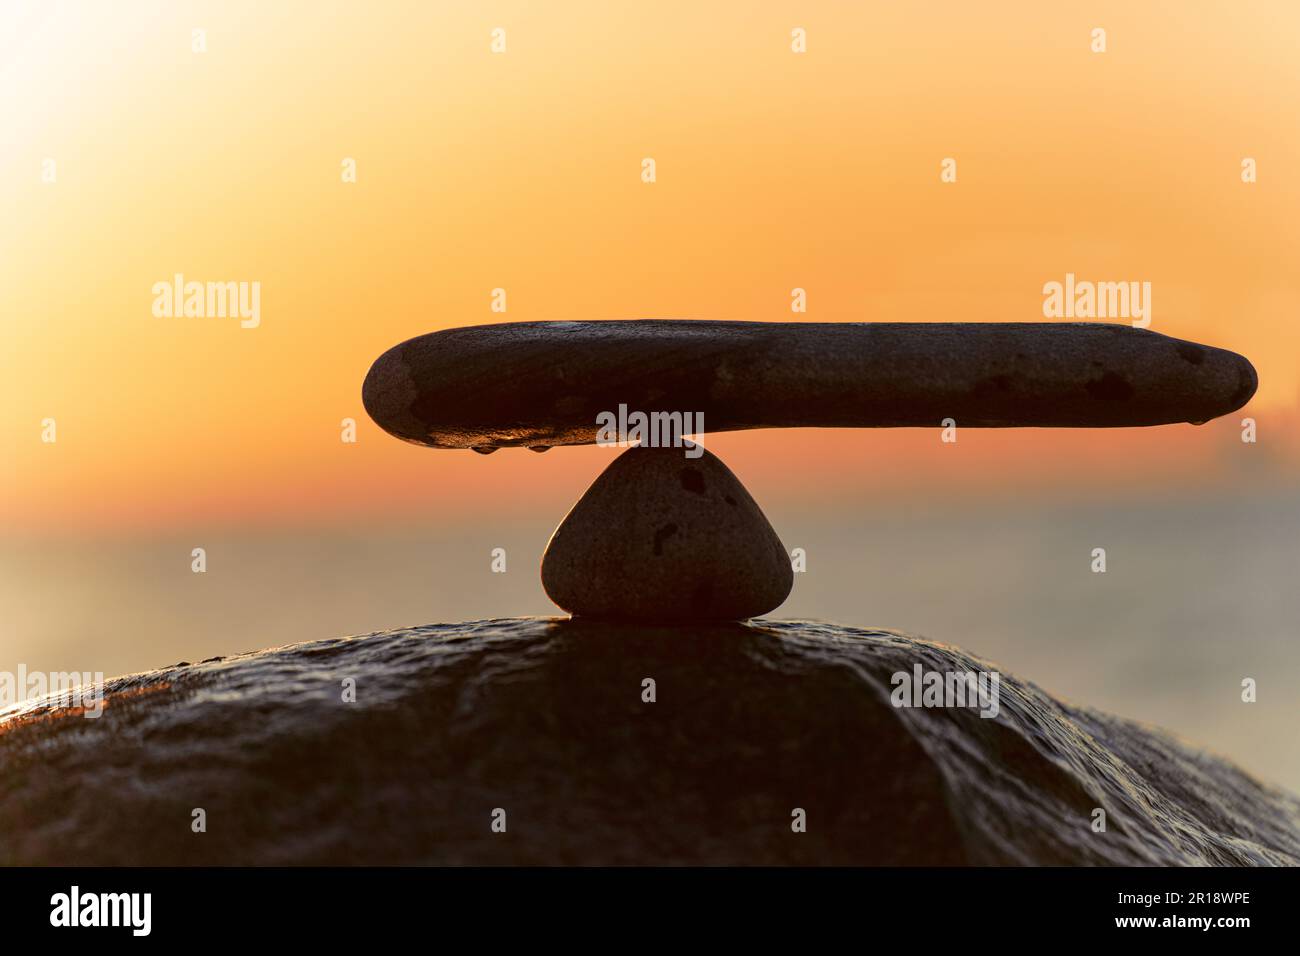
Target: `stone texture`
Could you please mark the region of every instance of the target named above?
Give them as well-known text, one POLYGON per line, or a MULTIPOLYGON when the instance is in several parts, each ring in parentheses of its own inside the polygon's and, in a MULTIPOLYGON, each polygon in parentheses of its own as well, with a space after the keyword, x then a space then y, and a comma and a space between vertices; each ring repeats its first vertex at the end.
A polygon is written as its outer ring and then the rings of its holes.
POLYGON ((542 560, 542 582, 547 594, 558 606, 576 615, 663 620, 742 619, 770 612, 786 599, 794 582, 789 555, 760 508, 732 472, 706 449, 698 458, 686 458, 683 448, 631 448, 619 455, 581 497, 555 531, 542 560))
POLYGON ((575 620, 523 619, 433 625, 354 638, 332 639, 111 680, 102 717, 92 721, 37 703, 0 719, 0 864, 114 865, 285 864, 891 864, 1294 865, 1300 861, 1300 800, 1252 778, 1225 760, 1145 726, 1059 701, 1004 671, 999 717, 983 720, 972 710, 895 709, 889 705, 890 675, 919 663, 929 670, 989 669, 959 650, 893 632, 797 622, 664 627, 575 620), (190 833, 191 808, 208 810, 208 833, 190 833), (795 806, 807 810, 808 832, 794 835, 789 827, 795 806), (357 702, 340 702, 340 679, 357 678, 357 702), (491 810, 507 809, 508 833, 490 833, 491 810), (1090 831, 1093 807, 1107 810, 1107 833, 1090 831), (657 680, 657 702, 640 700, 644 677, 657 680))
POLYGON ((766 427, 936 427, 947 417, 964 427, 1116 427, 1207 421, 1241 407, 1255 391, 1257 380, 1252 364, 1235 353, 1121 325, 1097 323, 773 323, 669 320, 515 323, 452 329, 418 337, 387 351, 373 364, 363 386, 364 407, 381 427, 403 440, 443 448, 543 447, 594 442, 597 415, 626 404, 631 411, 703 412, 706 432, 766 427))

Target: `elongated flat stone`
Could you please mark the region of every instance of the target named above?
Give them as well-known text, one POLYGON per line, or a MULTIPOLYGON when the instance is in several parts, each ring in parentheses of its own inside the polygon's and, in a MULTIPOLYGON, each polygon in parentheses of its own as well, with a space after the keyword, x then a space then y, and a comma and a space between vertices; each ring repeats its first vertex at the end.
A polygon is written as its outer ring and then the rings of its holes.
POLYGON ((619 410, 702 413, 705 432, 771 427, 937 427, 948 417, 962 427, 1118 427, 1206 421, 1240 408, 1256 390, 1257 376, 1250 362, 1235 353, 1123 325, 1095 323, 772 323, 674 320, 514 323, 450 329, 414 338, 384 353, 372 366, 362 388, 365 407, 377 424, 398 438, 438 448, 544 447, 595 442, 598 415, 619 410))

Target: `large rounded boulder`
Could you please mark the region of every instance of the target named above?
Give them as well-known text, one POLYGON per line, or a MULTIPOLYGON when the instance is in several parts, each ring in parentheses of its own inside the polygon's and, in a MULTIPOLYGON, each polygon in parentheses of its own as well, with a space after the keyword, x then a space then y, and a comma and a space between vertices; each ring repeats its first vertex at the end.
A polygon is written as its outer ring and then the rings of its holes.
POLYGON ((995 717, 977 706, 900 706, 901 674, 992 671, 992 667, 957 650, 896 633, 803 622, 661 626, 575 620, 515 619, 423 627, 298 645, 113 680, 98 720, 43 700, 0 716, 0 864, 1294 864, 1300 861, 1300 803, 1223 762, 1131 722, 1059 703, 1033 686, 1002 673, 995 717), (1105 831, 1094 828, 1097 808, 1105 811, 1105 831))

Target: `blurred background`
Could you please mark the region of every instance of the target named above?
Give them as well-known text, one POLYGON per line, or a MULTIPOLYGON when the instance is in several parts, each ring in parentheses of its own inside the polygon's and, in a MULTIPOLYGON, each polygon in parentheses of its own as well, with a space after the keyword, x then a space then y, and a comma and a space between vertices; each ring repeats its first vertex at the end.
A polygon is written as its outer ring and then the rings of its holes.
POLYGON ((1242 412, 1206 425, 1096 431, 966 430, 950 445, 935 430, 796 430, 710 435, 705 441, 746 483, 788 545, 809 556, 782 615, 896 628, 969 649, 1065 698, 1161 725, 1238 761, 1259 777, 1300 790, 1297 558, 1300 554, 1300 270, 1300 60, 1294 56, 1300 8, 1288 2, 1008 3, 507 3, 0 3, 0 611, 0 671, 131 671, 293 642, 437 621, 553 613, 536 572, 550 530, 616 452, 596 447, 478 455, 408 447, 377 430, 363 413, 359 386, 371 361, 394 343, 441 327, 503 321, 664 317, 785 321, 1042 321, 1043 284, 1065 278, 1151 282, 1152 330, 1238 351, 1255 362, 1261 388, 1242 412), (261 282, 261 326, 220 318, 154 318, 152 285, 182 272, 188 280, 261 282), (1258 703, 1240 702, 1244 677, 1259 681, 1258 703), (790 314, 793 288, 807 290, 808 313, 790 314), (491 573, 491 549, 506 548, 507 573, 491 573), (957 160, 957 183, 940 182, 940 161, 957 160), (507 313, 490 312, 494 288, 507 290, 507 313), (357 420, 357 442, 340 441, 343 419, 357 420), (1107 573, 1090 571, 1096 547, 1107 549, 1107 573), (1246 416, 1257 421, 1258 442, 1240 441, 1246 416), (1258 182, 1242 183, 1244 158, 1257 161, 1258 182), (657 182, 640 181, 645 157, 656 159, 657 182), (806 30, 807 53, 791 52, 794 28, 806 30), (196 547, 207 550, 207 572, 190 571, 196 547), (57 442, 41 441, 44 419, 56 420, 57 442), (341 181, 344 159, 356 160, 356 183, 341 181), (1091 52, 1096 27, 1106 30, 1106 53, 1091 52))

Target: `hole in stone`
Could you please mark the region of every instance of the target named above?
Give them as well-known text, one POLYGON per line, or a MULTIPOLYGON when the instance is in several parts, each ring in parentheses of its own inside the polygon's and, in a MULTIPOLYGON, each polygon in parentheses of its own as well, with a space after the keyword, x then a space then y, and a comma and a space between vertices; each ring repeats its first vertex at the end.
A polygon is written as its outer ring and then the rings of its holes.
POLYGON ((654 538, 654 554, 658 556, 662 555, 663 542, 677 532, 677 527, 674 523, 670 523, 656 530, 654 538))
POLYGON ((683 469, 680 474, 681 482, 683 489, 698 494, 705 494, 705 485, 703 473, 697 469, 688 467, 683 469))

